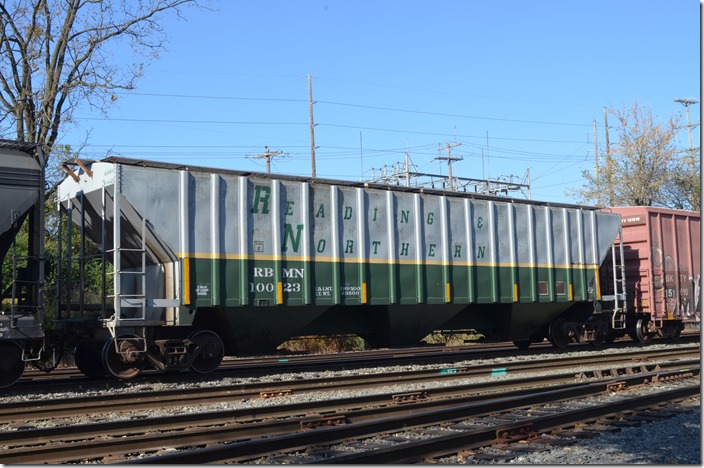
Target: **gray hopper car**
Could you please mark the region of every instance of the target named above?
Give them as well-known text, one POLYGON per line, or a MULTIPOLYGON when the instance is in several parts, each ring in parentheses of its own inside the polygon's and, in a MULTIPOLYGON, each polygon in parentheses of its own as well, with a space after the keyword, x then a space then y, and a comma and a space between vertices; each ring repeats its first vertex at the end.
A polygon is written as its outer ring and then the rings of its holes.
POLYGON ((508 338, 522 348, 546 338, 561 348, 572 340, 601 341, 622 310, 623 293, 601 298, 598 270, 621 230, 620 216, 593 208, 423 189, 223 170, 112 157, 98 162, 76 161, 65 166, 70 175, 58 188, 60 210, 72 220, 75 234, 92 241, 102 254, 106 285, 102 303, 92 307, 62 302, 58 328, 74 334, 77 364, 88 376, 109 373, 122 379, 136 375, 148 364, 162 370, 190 369, 206 373, 218 366, 223 356, 271 349, 293 336, 355 333, 375 346, 413 344, 434 330, 474 329, 489 336, 508 338))
POLYGON ((26 362, 38 360, 43 347, 44 334, 41 323, 43 316, 42 304, 43 264, 43 193, 43 174, 37 157, 39 153, 35 145, 0 139, 0 266, 4 266, 0 273, 0 387, 10 385, 20 378, 24 371, 26 362), (29 222, 29 234, 25 249, 18 249, 16 242, 18 232, 27 218, 29 222))

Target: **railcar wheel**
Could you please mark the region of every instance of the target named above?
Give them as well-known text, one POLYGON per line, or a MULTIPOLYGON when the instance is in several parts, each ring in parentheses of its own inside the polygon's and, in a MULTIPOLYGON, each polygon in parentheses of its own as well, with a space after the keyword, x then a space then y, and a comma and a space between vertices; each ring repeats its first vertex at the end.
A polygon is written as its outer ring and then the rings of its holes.
POLYGON ((192 352, 197 354, 190 368, 195 372, 205 374, 212 372, 220 365, 224 356, 224 346, 220 337, 215 333, 209 330, 201 330, 193 332, 189 335, 188 339, 196 345, 192 352))
POLYGON ((591 342, 592 345, 597 347, 601 346, 605 343, 606 339, 607 333, 605 332, 601 329, 596 329, 594 332, 594 338, 591 342))
POLYGON ((513 341, 513 343, 518 349, 523 351, 528 350, 532 342, 529 340, 522 340, 518 341, 513 341))
POLYGON ((146 364, 143 351, 143 343, 135 335, 122 335, 107 341, 103 347, 102 358, 103 364, 106 370, 113 376, 119 379, 130 379, 135 377, 141 373, 146 364))
POLYGON ((647 344, 651 343, 653 339, 653 335, 648 332, 648 325, 649 321, 641 319, 639 319, 636 324, 636 334, 638 341, 642 343, 647 344))
POLYGON ((74 360, 77 368, 87 377, 97 379, 105 377, 107 375, 101 359, 102 347, 101 343, 95 342, 82 342, 77 344, 74 350, 74 360))
POLYGON ((22 359, 22 350, 19 345, 11 342, 0 342, 0 388, 9 387, 19 380, 23 373, 25 368, 25 363, 22 359))
POLYGON ((551 322, 549 326, 548 335, 548 339, 555 347, 560 348, 566 348, 571 341, 571 337, 567 329, 567 322, 564 318, 558 317, 551 322))

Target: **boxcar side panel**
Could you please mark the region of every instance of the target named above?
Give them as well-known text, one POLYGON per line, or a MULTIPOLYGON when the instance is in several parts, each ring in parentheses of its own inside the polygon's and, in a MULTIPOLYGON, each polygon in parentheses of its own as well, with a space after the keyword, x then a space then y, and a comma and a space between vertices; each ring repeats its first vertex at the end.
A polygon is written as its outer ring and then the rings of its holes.
POLYGON ((636 312, 650 313, 655 320, 667 320, 676 319, 688 322, 699 322, 701 309, 700 298, 701 279, 700 258, 700 214, 695 212, 647 207, 625 207, 612 209, 622 216, 623 235, 630 300, 636 312))

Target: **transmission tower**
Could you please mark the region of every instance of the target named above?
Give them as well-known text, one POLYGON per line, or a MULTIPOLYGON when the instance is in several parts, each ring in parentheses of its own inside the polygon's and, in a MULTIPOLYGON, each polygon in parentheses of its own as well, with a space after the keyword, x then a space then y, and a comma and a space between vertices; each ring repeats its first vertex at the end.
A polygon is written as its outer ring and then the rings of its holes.
MULTIPOLYGON (((515 176, 502 176, 498 179, 477 179, 461 177, 453 177, 450 168, 449 177, 445 175, 416 172, 411 169, 416 167, 410 160, 407 152, 404 164, 398 162, 392 166, 387 165, 379 169, 378 175, 376 169, 372 168, 372 177, 367 183, 378 183, 392 185, 401 185, 417 187, 429 187, 435 189, 477 193, 481 194, 498 195, 518 191, 525 194, 522 190, 527 189, 530 200, 530 169, 522 179, 515 176)), ((448 157, 435 158, 445 160, 451 157, 448 152, 448 157)), ((451 158, 456 161, 463 158, 451 158)))

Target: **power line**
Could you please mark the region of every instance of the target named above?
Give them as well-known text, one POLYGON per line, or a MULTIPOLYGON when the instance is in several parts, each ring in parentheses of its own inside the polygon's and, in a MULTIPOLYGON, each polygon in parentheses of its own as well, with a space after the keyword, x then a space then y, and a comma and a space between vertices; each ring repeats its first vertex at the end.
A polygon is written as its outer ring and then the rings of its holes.
MULTIPOLYGON (((486 136, 467 135, 433 132, 398 129, 394 129, 375 127, 369 127, 363 126, 325 123, 317 122, 316 126, 322 126, 353 129, 385 132, 435 136, 448 137, 458 137, 468 139, 484 139, 486 136)), ((531 139, 509 138, 496 137, 495 140, 518 141, 548 143, 585 143, 582 141, 556 140, 537 140, 531 139)))
MULTIPOLYGON (((352 107, 376 110, 445 117, 485 120, 546 125, 571 126, 589 127, 589 124, 563 122, 539 121, 520 119, 515 119, 448 113, 427 111, 389 107, 321 100, 316 100, 315 104, 324 104, 338 106, 352 107)), ((248 101, 271 102, 287 102, 298 103, 309 102, 304 99, 278 98, 245 97, 239 96, 219 96, 176 94, 131 92, 127 94, 129 95, 176 98, 199 99, 233 100, 248 101)))
POLYGON ((342 106, 362 108, 377 110, 391 111, 398 112, 418 114, 438 116, 459 118, 463 118, 484 120, 510 122, 551 125, 576 126, 589 126, 588 124, 584 124, 557 122, 539 121, 499 118, 495 118, 482 116, 476 116, 457 114, 442 113, 426 111, 422 111, 366 105, 319 100, 317 103, 342 106))
MULTIPOLYGON (((186 148, 209 149, 220 149, 243 148, 251 149, 254 145, 161 145, 163 144, 155 145, 150 144, 136 145, 132 145, 128 144, 124 145, 120 144, 120 148, 186 148)), ((112 148, 116 145, 98 144, 85 144, 84 147, 99 147, 112 148)), ((307 148, 308 146, 303 145, 297 146, 293 145, 289 145, 289 147, 307 148)))
POLYGON ((497 96, 488 96, 485 94, 475 94, 461 93, 444 90, 441 91, 435 90, 383 84, 364 82, 353 80, 342 79, 323 77, 318 77, 318 79, 327 81, 349 83, 359 85, 383 88, 404 90, 406 91, 448 95, 455 96, 478 98, 482 98, 494 100, 500 100, 516 102, 523 102, 544 105, 557 105, 573 107, 583 107, 592 108, 592 103, 570 103, 562 101, 558 102, 530 99, 525 99, 513 97, 506 97, 505 95, 497 96))
POLYGON ((699 126, 699 123, 691 123, 690 120, 689 106, 693 104, 697 104, 699 101, 695 99, 677 99, 674 101, 684 105, 686 110, 687 123, 687 127, 689 140, 689 151, 691 156, 693 157, 695 152, 699 149, 695 149, 693 146, 692 128, 699 126))
MULTIPOLYGON (((513 191, 523 191, 524 188, 528 190, 530 200, 530 168, 527 173, 528 183, 524 183, 518 179, 514 180, 515 175, 502 176, 498 179, 481 179, 461 177, 453 177, 451 169, 450 160, 461 160, 461 158, 451 158, 450 153, 451 148, 460 145, 459 143, 454 145, 445 145, 448 152, 448 158, 439 157, 435 159, 448 160, 448 176, 428 173, 417 172, 416 166, 410 160, 408 152, 406 152, 404 165, 402 170, 400 162, 395 165, 380 168, 377 176, 375 168, 372 168, 372 177, 367 182, 418 187, 429 187, 434 188, 439 187, 443 190, 470 192, 497 195, 502 193, 507 194, 513 191)), ((444 149, 440 146, 439 150, 444 149)))
POLYGON ((260 121, 228 121, 206 120, 188 120, 166 119, 148 119, 126 118, 106 118, 84 117, 78 117, 75 119, 98 121, 116 121, 135 122, 158 123, 176 123, 199 124, 224 124, 247 125, 308 125, 308 123, 302 122, 282 122, 260 121))
MULTIPOLYGON (((451 157, 451 149, 455 147, 461 146, 463 144, 458 142, 459 143, 452 144, 446 143, 445 149, 447 150, 447 156, 442 157, 440 156, 436 157, 435 160, 440 160, 447 161, 448 169, 448 177, 450 188, 450 190, 454 190, 454 183, 452 171, 452 161, 461 161, 464 159, 461 157, 451 157)), ((438 147, 438 151, 442 151, 443 147, 439 145, 438 147)))
POLYGON ((246 157, 253 159, 265 159, 266 163, 266 172, 270 174, 270 165, 272 158, 285 154, 281 151, 270 151, 268 146, 265 146, 265 152, 261 154, 255 155, 250 155, 246 157))
MULTIPOLYGON (((201 156, 208 156, 239 155, 244 156, 251 155, 253 146, 249 145, 238 146, 222 145, 119 145, 120 154, 148 155, 201 156), (187 151, 174 151, 170 148, 185 150, 187 151), (215 152, 213 150, 233 150, 215 152)), ((583 159, 582 155, 556 153, 534 152, 514 150, 500 147, 491 147, 494 159, 515 160, 519 158, 524 162, 548 162, 557 159, 564 161, 583 159)), ((316 145, 316 149, 321 150, 321 156, 326 159, 357 159, 359 147, 316 145)), ((414 149, 428 149, 428 151, 421 151, 415 153, 428 156, 435 156, 435 152, 429 151, 435 144, 419 145, 409 148, 396 147, 384 148, 365 148, 365 152, 374 157, 396 154, 405 150, 414 149)), ((92 144, 87 144, 82 147, 85 154, 88 148, 102 148, 113 149, 116 145, 92 144)), ((286 145, 290 149, 300 149, 309 148, 309 145, 286 145)), ((295 157, 308 157, 302 152, 290 152, 286 153, 295 157)), ((473 144, 472 146, 478 149, 486 146, 473 144)), ((470 154, 464 157, 479 157, 479 155, 470 154)))
POLYGON ((132 95, 156 97, 182 98, 199 99, 233 100, 275 102, 308 102, 303 99, 269 98, 249 97, 225 96, 192 95, 178 94, 147 93, 134 92, 130 92, 126 95, 132 95))
MULTIPOLYGON (((114 121, 131 122, 154 123, 204 124, 209 125, 217 124, 230 125, 310 125, 309 123, 301 122, 247 121, 192 120, 160 119, 117 118, 116 118, 77 117, 76 119, 107 122, 114 121)), ((473 135, 463 135, 435 132, 431 132, 373 127, 324 123, 317 122, 314 126, 345 128, 374 131, 410 134, 435 136, 446 137, 458 137, 468 139, 472 138, 477 139, 485 137, 473 135)), ((580 141, 562 140, 548 140, 496 137, 495 140, 510 141, 518 141, 542 143, 566 143, 571 144, 584 143, 580 141)))

